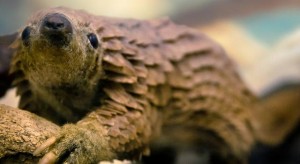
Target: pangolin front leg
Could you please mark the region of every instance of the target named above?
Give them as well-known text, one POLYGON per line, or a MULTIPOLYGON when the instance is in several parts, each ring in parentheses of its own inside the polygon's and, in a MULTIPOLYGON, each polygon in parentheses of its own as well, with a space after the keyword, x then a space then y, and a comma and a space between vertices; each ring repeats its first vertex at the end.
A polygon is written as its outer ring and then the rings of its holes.
POLYGON ((113 114, 106 111, 102 112, 104 109, 100 109, 93 112, 77 123, 75 125, 71 124, 64 125, 58 135, 50 138, 33 153, 38 156, 42 153, 47 152, 40 161, 41 164, 58 162, 75 163, 96 163, 103 160, 122 159, 126 159, 139 160, 143 153, 148 150, 147 144, 149 143, 151 132, 150 124, 148 124, 149 120, 140 112, 129 112, 122 116, 112 116, 113 114))

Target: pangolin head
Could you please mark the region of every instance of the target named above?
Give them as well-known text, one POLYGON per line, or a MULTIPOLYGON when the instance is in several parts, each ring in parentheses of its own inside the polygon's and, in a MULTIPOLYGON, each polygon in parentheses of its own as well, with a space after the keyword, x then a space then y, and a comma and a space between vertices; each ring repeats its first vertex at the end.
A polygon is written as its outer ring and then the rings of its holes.
POLYGON ((26 26, 21 30, 19 40, 17 55, 21 62, 21 67, 25 73, 25 76, 34 84, 47 86, 65 84, 79 84, 88 81, 94 81, 91 79, 98 79, 100 75, 102 50, 101 49, 101 38, 97 33, 96 28, 91 25, 92 18, 89 17, 88 14, 70 9, 59 7, 39 11, 30 18, 26 26))

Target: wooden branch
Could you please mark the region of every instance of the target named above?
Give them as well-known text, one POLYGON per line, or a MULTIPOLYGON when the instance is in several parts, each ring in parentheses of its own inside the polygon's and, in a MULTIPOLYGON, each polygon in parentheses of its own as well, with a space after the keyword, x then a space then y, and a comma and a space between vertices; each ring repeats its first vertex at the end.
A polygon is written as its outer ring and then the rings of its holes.
POLYGON ((27 111, 22 110, 3 105, 0 104, 0 163, 14 163, 18 162, 27 163, 36 163, 39 157, 34 157, 32 154, 36 148, 48 138, 54 135, 61 128, 55 124, 50 122, 45 119, 38 116, 27 111))

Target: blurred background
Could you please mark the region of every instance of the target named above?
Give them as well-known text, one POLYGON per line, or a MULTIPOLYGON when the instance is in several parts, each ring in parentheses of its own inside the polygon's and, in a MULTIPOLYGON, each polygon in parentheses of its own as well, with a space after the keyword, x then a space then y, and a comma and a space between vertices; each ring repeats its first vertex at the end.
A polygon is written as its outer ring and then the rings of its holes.
MULTIPOLYGON (((149 19, 168 16, 177 23, 184 24, 196 28, 205 33, 218 42, 225 48, 228 53, 236 62, 241 75, 252 90, 258 95, 264 95, 276 85, 300 83, 300 39, 300 0, 111 0, 107 1, 103 0, 50 0, 46 1, 34 0, 0 0, 0 35, 10 34, 22 28, 25 23, 27 18, 35 11, 43 8, 57 6, 65 6, 79 9, 83 9, 95 14, 117 17, 122 17, 142 19, 149 19)), ((250 159, 250 163, 300 163, 300 135, 296 130, 287 140, 284 144, 271 148, 262 146, 257 148, 250 159)), ((14 91, 10 91, 0 102, 6 104, 13 106, 17 106, 17 99, 15 98, 14 91)))

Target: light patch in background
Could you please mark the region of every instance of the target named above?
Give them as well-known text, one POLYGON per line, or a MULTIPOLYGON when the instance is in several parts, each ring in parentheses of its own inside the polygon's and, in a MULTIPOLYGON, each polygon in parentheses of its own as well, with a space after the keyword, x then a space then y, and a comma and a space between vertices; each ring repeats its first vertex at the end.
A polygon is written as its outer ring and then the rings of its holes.
POLYGON ((100 0, 90 0, 86 1, 78 0, 65 0, 63 1, 59 0, 43 1, 35 0, 36 2, 48 7, 51 6, 65 6, 78 9, 83 9, 90 12, 94 14, 101 15, 117 17, 121 17, 142 19, 146 19, 164 16, 169 16, 175 13, 179 13, 188 9, 205 4, 205 3, 214 1, 216 0, 112 0, 108 1, 100 0))
POLYGON ((213 0, 108 0, 110 1, 104 0, 61 0, 13 0, 0 0, 0 35, 2 35, 15 32, 22 27, 30 15, 36 11, 40 9, 52 7, 63 6, 72 8, 85 10, 91 13, 98 15, 117 17, 143 19, 157 18, 160 17, 171 16, 177 13, 187 10, 196 6, 200 6, 208 2, 210 2, 213 0))
POLYGON ((200 31, 204 33, 221 45, 226 51, 230 57, 234 59, 238 63, 242 70, 246 69, 255 63, 258 58, 269 52, 269 47, 265 45, 258 40, 249 33, 238 24, 232 20, 221 20, 223 21, 218 21, 205 26, 199 26, 200 31))
POLYGON ((139 18, 142 19, 149 18, 164 14, 168 10, 169 6, 168 0, 108 0, 110 1, 92 0, 85 1, 79 0, 63 0, 65 1, 57 0, 45 1, 41 2, 38 0, 34 0, 38 3, 42 3, 41 4, 46 7, 64 6, 78 9, 82 9, 94 14, 101 15, 119 17, 139 18))
POLYGON ((239 24, 247 31, 252 35, 262 42, 271 46, 272 46, 280 41, 280 39, 292 31, 294 31, 298 28, 300 27, 300 13, 299 9, 289 9, 287 10, 277 10, 269 12, 254 14, 249 17, 244 18, 238 21, 239 24))
POLYGON ((283 37, 279 43, 270 50, 270 52, 265 54, 256 60, 250 68, 245 71, 243 75, 245 80, 251 87, 253 91, 260 95, 262 95, 275 88, 284 84, 288 85, 289 84, 300 84, 300 76, 299 72, 300 68, 300 28, 297 30, 290 33, 283 37))
POLYGON ((0 104, 3 104, 8 105, 12 107, 18 107, 19 97, 16 96, 16 89, 10 89, 2 99, 0 99, 0 104))

